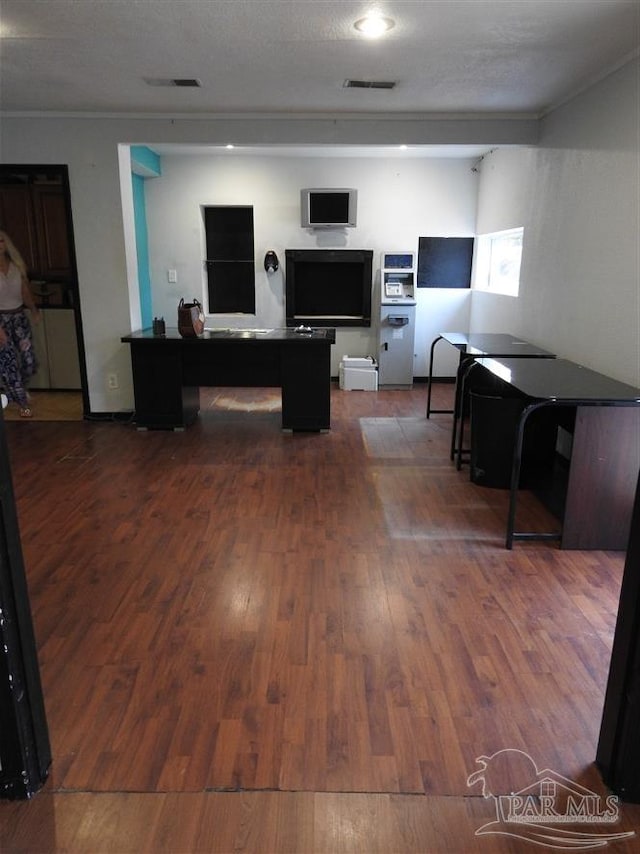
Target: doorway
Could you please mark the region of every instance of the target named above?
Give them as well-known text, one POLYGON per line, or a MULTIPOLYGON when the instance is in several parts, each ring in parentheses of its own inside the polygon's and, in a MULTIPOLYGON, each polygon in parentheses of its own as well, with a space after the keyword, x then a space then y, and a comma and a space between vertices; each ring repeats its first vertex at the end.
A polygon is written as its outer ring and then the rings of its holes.
POLYGON ((40 310, 43 322, 33 326, 34 344, 38 356, 39 368, 31 383, 34 396, 42 395, 42 402, 46 398, 47 420, 68 420, 68 404, 71 400, 73 410, 81 409, 84 418, 89 412, 85 357, 68 173, 66 165, 1 165, 0 170, 0 229, 7 232, 24 258, 33 297, 40 310), (66 396, 65 405, 55 401, 58 394, 66 396))

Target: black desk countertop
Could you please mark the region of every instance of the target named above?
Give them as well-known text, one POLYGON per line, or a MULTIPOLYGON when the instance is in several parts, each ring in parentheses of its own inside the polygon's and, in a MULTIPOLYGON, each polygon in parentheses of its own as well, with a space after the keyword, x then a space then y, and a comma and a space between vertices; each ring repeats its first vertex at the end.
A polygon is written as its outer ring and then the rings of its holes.
POLYGON ((481 358, 475 362, 532 399, 578 404, 585 404, 640 405, 640 389, 621 382, 565 359, 537 359, 481 358))
POLYGON ((486 355, 499 356, 540 357, 553 358, 554 354, 513 335, 505 333, 471 333, 443 332, 439 335, 451 345, 459 349, 467 356, 479 356, 486 355))
POLYGON ((479 358, 488 356, 495 357, 516 357, 524 359, 553 359, 556 355, 509 333, 470 333, 445 331, 439 333, 431 345, 428 372, 428 384, 426 418, 429 418, 431 413, 452 413, 454 417, 451 456, 453 460, 461 395, 463 394, 465 372, 469 370, 471 362, 479 358), (431 404, 432 380, 435 345, 442 340, 459 350, 460 358, 456 380, 456 397, 453 409, 432 409, 431 404))
POLYGON ((167 327, 165 335, 155 335, 151 328, 136 331, 122 337, 121 341, 127 343, 147 341, 151 343, 172 341, 194 343, 205 343, 209 341, 225 342, 242 341, 240 340, 293 342, 318 341, 327 341, 331 344, 335 343, 335 328, 331 327, 321 328, 312 328, 310 332, 299 333, 293 328, 232 328, 206 329, 200 336, 186 337, 181 336, 177 327, 167 327))

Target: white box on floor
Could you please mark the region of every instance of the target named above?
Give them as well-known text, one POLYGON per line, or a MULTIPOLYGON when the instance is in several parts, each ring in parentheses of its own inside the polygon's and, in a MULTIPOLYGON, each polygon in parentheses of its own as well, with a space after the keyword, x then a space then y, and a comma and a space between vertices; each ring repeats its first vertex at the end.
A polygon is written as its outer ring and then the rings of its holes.
POLYGON ((342 390, 355 390, 376 391, 378 387, 378 375, 377 366, 372 357, 349 357, 345 356, 341 362, 339 368, 339 385, 342 390))
POLYGON ((375 361, 372 356, 362 357, 356 357, 344 356, 341 363, 344 368, 365 368, 370 370, 377 367, 375 361))

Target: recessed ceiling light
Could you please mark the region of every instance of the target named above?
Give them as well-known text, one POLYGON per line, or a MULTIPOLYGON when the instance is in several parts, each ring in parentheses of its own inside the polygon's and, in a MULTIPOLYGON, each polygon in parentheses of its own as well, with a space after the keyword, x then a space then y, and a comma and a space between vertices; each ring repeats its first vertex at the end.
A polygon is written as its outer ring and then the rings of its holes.
POLYGON ((377 15, 372 14, 358 20, 354 23, 354 27, 365 36, 369 38, 377 38, 387 32, 395 26, 395 22, 392 19, 377 15))
POLYGON ((228 144, 225 146, 227 150, 231 150, 234 149, 235 146, 232 144, 228 144))
POLYGON ((396 84, 395 81, 370 81, 348 79, 344 81, 343 86, 344 88, 365 89, 363 88, 372 89, 394 89, 396 84))
POLYGON ((201 87, 201 82, 196 78, 146 78, 145 76, 144 80, 147 85, 158 87, 168 87, 197 88, 201 87))

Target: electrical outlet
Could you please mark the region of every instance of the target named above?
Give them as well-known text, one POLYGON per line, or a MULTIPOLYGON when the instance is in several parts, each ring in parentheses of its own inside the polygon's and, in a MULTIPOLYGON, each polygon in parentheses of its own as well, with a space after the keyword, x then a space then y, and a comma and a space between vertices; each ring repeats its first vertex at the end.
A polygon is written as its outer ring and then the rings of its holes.
POLYGON ((120 388, 119 387, 118 375, 115 373, 111 373, 107 375, 107 380, 108 388, 112 390, 120 388))
POLYGON ((171 283, 177 283, 177 270, 175 269, 168 269, 168 282, 171 283))

